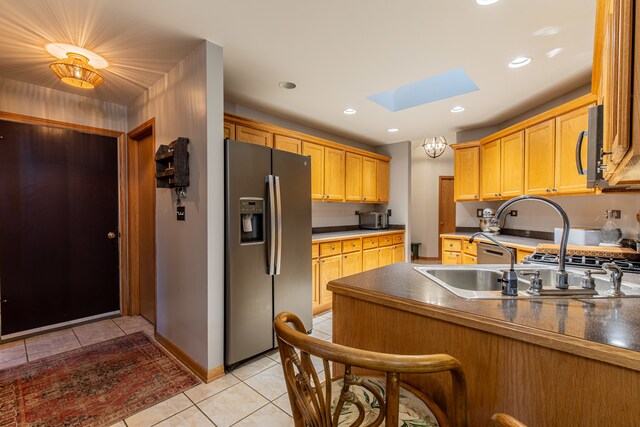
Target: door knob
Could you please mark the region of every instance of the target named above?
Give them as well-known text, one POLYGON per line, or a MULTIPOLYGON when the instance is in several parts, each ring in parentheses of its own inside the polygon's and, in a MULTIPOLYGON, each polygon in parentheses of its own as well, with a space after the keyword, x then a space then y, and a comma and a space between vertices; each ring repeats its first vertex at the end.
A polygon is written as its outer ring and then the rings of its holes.
POLYGON ((111 231, 110 233, 109 231, 107 235, 108 239, 112 240, 116 238, 116 233, 111 231))

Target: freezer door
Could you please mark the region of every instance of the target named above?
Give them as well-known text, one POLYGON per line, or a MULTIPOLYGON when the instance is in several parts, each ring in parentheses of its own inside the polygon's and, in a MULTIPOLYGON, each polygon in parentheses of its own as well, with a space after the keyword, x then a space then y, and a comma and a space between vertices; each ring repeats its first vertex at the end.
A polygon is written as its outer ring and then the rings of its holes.
POLYGON ((271 149, 251 144, 226 140, 225 145, 225 237, 226 241, 225 254, 225 364, 230 365, 273 348, 273 337, 272 276, 267 275, 267 246, 269 242, 269 207, 265 180, 271 171, 271 149), (241 243, 242 234, 248 225, 243 229, 243 215, 247 215, 246 204, 241 214, 241 200, 264 199, 263 214, 259 225, 263 227, 264 239, 241 243))
POLYGON ((279 188, 276 192, 279 196, 280 215, 276 223, 281 225, 276 234, 280 239, 277 246, 277 252, 279 256, 276 260, 276 270, 280 272, 274 278, 274 316, 283 311, 294 312, 303 322, 309 331, 312 327, 312 289, 311 254, 311 182, 310 161, 309 157, 273 149, 272 157, 273 161, 272 172, 278 178, 279 188))

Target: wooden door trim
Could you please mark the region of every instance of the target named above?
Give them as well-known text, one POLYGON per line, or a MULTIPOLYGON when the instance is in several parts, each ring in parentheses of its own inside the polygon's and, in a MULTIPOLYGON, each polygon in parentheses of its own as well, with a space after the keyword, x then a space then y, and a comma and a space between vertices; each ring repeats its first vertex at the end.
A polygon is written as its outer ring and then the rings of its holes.
MULTIPOLYGON (((442 184, 444 180, 451 180, 455 183, 454 176, 439 176, 438 199, 438 232, 439 230, 438 237, 438 259, 441 259, 442 249, 442 242, 440 236, 439 237, 440 231, 440 225, 442 221, 443 217, 442 206, 442 184)), ((456 210, 455 201, 454 202, 454 214, 456 210)), ((455 189, 454 194, 455 196, 455 189)), ((454 216, 455 219, 455 213, 454 216)))
MULTIPOLYGON (((138 197, 138 171, 137 152, 135 145, 139 140, 150 135, 152 139, 155 149, 155 118, 151 118, 127 133, 127 159, 126 168, 128 175, 127 196, 126 194, 128 208, 127 223, 129 230, 129 237, 127 247, 128 285, 125 295, 123 296, 126 300, 126 315, 136 315, 140 314, 139 251, 139 242, 138 211, 135 204, 130 202, 138 197)), ((154 232, 153 240, 154 256, 156 251, 156 237, 154 232)), ((157 284, 156 269, 154 267, 154 288, 157 284)), ((154 192, 153 203, 155 212, 156 199, 154 192)), ((154 304, 156 311, 156 323, 157 321, 157 306, 154 304)), ((155 223, 155 217, 150 219, 155 223)))
POLYGON ((120 131, 88 126, 47 119, 1 111, 0 112, 0 120, 11 121, 19 123, 37 125, 78 131, 95 135, 108 136, 117 138, 118 150, 118 197, 119 205, 118 209, 119 231, 119 266, 120 310, 123 315, 125 314, 125 295, 127 291, 127 286, 128 280, 127 274, 128 270, 127 265, 127 228, 125 225, 127 222, 127 195, 126 140, 125 132, 120 131))

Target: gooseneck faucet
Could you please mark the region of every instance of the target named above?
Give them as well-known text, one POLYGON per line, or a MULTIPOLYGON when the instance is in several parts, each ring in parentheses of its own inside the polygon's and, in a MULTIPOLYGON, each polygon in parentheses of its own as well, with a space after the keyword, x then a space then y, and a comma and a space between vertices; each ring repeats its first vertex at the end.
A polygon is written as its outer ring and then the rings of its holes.
POLYGON ((499 207, 494 217, 491 221, 492 225, 497 225, 500 218, 506 209, 512 205, 521 201, 537 201, 550 206, 561 216, 563 223, 563 227, 560 246, 560 250, 558 268, 556 275, 556 287, 560 289, 569 289, 568 278, 568 274, 565 268, 565 261, 568 237, 569 233, 570 225, 569 219, 566 213, 559 204, 546 198, 537 196, 523 195, 509 200, 499 207))
POLYGON ((503 249, 510 254, 510 270, 503 270, 503 278, 498 280, 502 282, 502 294, 512 296, 517 296, 518 294, 517 287, 518 279, 514 268, 515 260, 514 252, 508 248, 491 236, 482 232, 476 232, 469 238, 469 243, 473 243, 476 237, 481 236, 491 241, 503 249))

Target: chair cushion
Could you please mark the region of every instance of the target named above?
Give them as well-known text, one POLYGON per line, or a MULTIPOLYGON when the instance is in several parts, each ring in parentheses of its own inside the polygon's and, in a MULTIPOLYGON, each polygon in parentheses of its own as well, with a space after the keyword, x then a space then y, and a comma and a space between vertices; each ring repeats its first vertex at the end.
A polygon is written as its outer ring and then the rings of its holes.
MULTIPOLYGON (((425 402, 415 394, 405 388, 401 383, 399 401, 399 427, 438 427, 439 425, 435 415, 425 402)), ((379 412, 379 405, 374 396, 367 390, 360 386, 352 386, 348 389, 355 394, 365 407, 365 418, 362 425, 365 425, 375 420, 379 412)), ((358 410, 356 406, 349 403, 344 403, 338 423, 339 426, 349 426, 358 418, 358 410)), ((332 398, 331 407, 333 412, 338 402, 343 382, 343 378, 337 378, 332 381, 332 398)), ((385 379, 378 377, 361 376, 362 380, 369 380, 374 386, 378 388, 384 399, 385 395, 385 379)))

